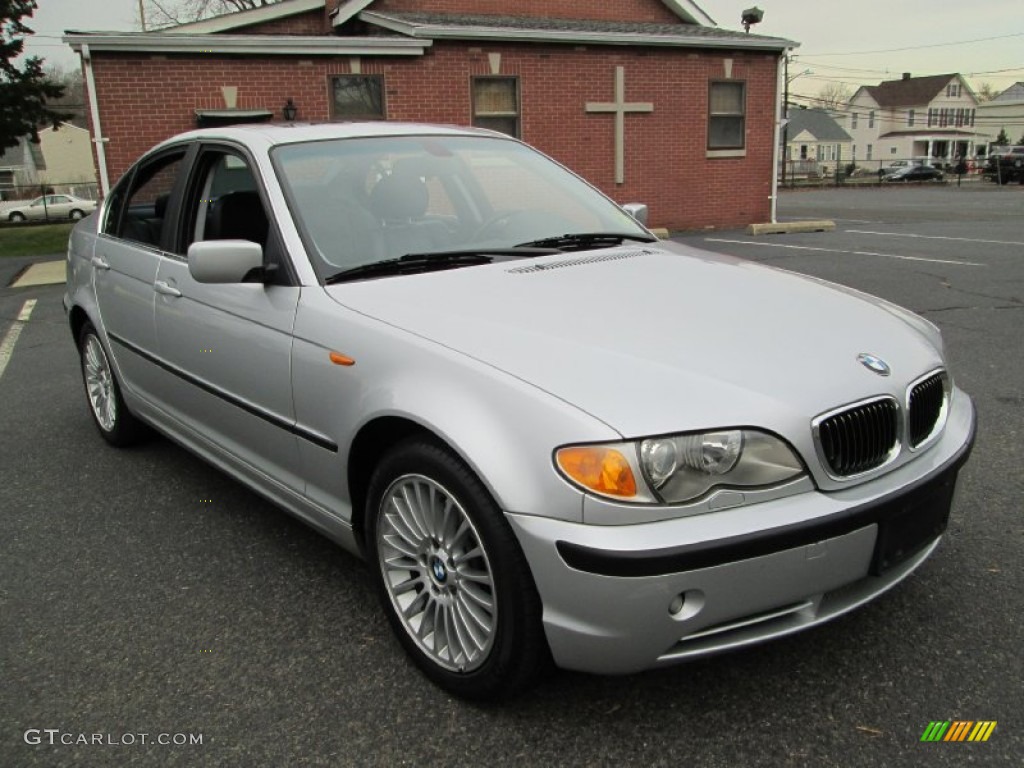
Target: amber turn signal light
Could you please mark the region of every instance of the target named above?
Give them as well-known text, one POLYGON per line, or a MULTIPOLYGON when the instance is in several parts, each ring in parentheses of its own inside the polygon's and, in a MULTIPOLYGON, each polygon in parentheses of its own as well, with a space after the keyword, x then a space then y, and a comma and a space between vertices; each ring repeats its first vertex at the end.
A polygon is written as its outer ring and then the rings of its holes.
POLYGON ((634 497, 637 492, 636 482, 631 468, 625 456, 617 450, 604 446, 579 446, 559 449, 556 455, 557 464, 570 479, 582 486, 602 494, 624 497, 634 497))

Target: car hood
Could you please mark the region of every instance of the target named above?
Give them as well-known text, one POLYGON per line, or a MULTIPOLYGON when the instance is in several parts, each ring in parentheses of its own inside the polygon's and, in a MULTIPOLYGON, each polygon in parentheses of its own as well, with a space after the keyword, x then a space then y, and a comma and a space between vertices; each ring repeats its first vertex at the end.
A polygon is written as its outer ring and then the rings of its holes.
POLYGON ((469 356, 527 382, 593 415, 626 437, 726 426, 758 426, 784 434, 821 412, 873 395, 889 393, 902 399, 908 382, 941 364, 941 354, 927 324, 893 305, 813 279, 735 258, 717 255, 667 241, 605 250, 554 255, 430 273, 341 284, 326 289, 342 305, 469 356), (892 376, 882 377, 857 362, 859 353, 876 354, 892 367, 892 376))

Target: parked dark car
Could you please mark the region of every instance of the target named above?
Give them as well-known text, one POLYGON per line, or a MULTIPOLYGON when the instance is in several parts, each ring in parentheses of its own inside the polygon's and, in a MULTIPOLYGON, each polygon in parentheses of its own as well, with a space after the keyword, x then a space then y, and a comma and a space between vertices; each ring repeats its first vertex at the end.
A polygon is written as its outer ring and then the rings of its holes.
POLYGON ((899 169, 883 176, 882 181, 887 182, 899 182, 922 181, 942 181, 944 177, 943 172, 934 166, 928 165, 916 165, 899 169))

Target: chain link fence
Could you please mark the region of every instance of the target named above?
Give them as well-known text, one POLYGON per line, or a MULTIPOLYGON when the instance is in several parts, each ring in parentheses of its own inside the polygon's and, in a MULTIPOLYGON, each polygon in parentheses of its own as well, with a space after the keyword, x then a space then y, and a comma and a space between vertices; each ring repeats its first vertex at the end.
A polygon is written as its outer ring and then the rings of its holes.
POLYGON ((878 186, 892 183, 975 184, 988 180, 984 174, 985 158, 977 158, 949 161, 943 158, 889 158, 884 159, 848 161, 820 161, 812 159, 799 159, 780 161, 778 172, 779 185, 788 188, 834 186, 878 186))

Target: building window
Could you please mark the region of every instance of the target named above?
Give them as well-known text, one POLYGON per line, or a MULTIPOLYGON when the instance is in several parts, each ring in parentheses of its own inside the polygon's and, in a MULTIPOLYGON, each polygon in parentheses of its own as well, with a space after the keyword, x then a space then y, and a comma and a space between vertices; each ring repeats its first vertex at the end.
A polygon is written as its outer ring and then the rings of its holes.
POLYGON ((858 125, 858 112, 851 112, 851 129, 857 129, 858 125))
POLYGON ((743 149, 745 145, 745 83, 730 81, 728 82, 714 82, 710 84, 709 100, 708 149, 743 149))
POLYGON ((934 118, 934 114, 935 110, 929 107, 927 115, 927 124, 930 128, 933 124, 934 118))
POLYGON ((873 146, 872 144, 868 144, 867 146, 866 144, 866 160, 870 161, 872 158, 872 152, 873 146))
POLYGON ((341 75, 331 77, 331 115, 334 120, 381 120, 386 119, 384 97, 384 79, 382 75, 341 75))
POLYGON ((520 113, 518 77, 474 77, 472 81, 473 125, 501 132, 516 137, 520 137, 520 113))
POLYGON ((915 110, 911 108, 908 112, 908 118, 907 124, 910 128, 915 125, 915 110))
POLYGON ((868 119, 868 128, 873 128, 874 126, 875 115, 875 111, 873 110, 869 112, 868 119))
POLYGON ((960 87, 958 83, 948 84, 946 91, 947 96, 955 98, 960 96, 960 87))

